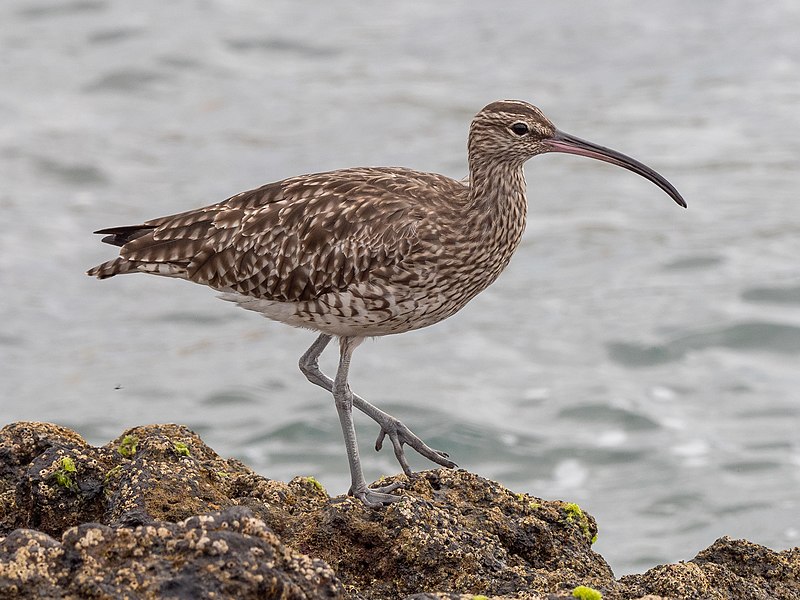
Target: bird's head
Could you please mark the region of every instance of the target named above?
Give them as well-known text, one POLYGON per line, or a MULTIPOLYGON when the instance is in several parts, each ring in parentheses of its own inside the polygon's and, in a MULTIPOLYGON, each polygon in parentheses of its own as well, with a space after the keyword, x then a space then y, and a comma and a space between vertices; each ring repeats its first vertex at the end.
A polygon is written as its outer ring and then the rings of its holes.
POLYGON ((474 118, 470 127, 469 142, 470 168, 474 167, 476 163, 486 161, 519 166, 534 156, 549 152, 569 153, 592 158, 620 166, 640 175, 653 182, 663 190, 680 206, 686 207, 686 203, 676 189, 665 178, 649 167, 632 158, 614 150, 586 141, 561 131, 536 107, 526 102, 514 100, 495 101, 483 108, 474 118))

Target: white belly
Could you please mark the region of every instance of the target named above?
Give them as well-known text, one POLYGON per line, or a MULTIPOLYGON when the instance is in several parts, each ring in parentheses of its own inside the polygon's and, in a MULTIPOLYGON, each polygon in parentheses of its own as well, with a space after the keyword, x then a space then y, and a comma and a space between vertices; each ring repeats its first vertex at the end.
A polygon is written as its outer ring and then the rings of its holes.
POLYGON ((296 327, 310 329, 341 337, 365 337, 380 336, 409 331, 436 323, 452 313, 441 314, 433 309, 436 303, 431 304, 428 298, 414 298, 398 301, 393 297, 384 294, 379 302, 370 302, 362 293, 340 292, 324 295, 312 301, 283 302, 256 298, 225 290, 219 297, 225 300, 236 303, 242 308, 257 312, 268 318, 296 327))

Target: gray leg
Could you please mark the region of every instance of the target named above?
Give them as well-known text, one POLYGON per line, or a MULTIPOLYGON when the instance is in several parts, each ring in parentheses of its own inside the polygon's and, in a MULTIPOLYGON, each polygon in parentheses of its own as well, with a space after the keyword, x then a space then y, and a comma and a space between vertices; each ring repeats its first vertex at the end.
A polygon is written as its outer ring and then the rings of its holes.
POLYGON ((323 374, 319 368, 318 363, 319 357, 333 337, 325 333, 319 335, 315 341, 303 355, 299 361, 299 367, 302 372, 310 382, 332 393, 333 381, 327 376, 323 374))
MULTIPOLYGON (((353 394, 352 404, 379 424, 381 429, 375 444, 376 452, 381 449, 384 438, 387 434, 391 442, 397 459, 406 475, 411 476, 412 472, 405 456, 403 445, 407 444, 423 456, 435 463, 448 468, 454 468, 458 466, 451 461, 446 453, 433 449, 428 446, 399 420, 384 412, 357 395, 353 394)), ((299 364, 301 370, 309 381, 332 393, 334 382, 320 371, 318 364, 318 358, 331 340, 331 335, 321 334, 301 358, 299 364)))
MULTIPOLYGON (((344 437, 351 474, 351 484, 350 493, 370 507, 376 507, 400 500, 400 497, 368 488, 362 471, 352 415, 353 396, 348 383, 349 366, 353 350, 364 338, 345 337, 340 339, 340 360, 336 378, 333 384, 333 395, 344 437)), ((390 488, 395 489, 400 486, 395 485, 390 488)))

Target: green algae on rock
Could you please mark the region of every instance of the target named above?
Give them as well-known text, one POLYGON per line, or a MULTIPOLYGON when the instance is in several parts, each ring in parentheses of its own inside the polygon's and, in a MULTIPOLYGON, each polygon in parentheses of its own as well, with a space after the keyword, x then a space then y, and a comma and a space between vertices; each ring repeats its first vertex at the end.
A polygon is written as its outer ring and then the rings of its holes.
POLYGON ((69 457, 63 457, 60 462, 60 468, 53 472, 52 476, 56 483, 62 487, 72 490, 76 487, 72 477, 77 471, 73 460, 69 457))
POLYGON ((124 435, 117 447, 117 452, 122 456, 128 458, 132 457, 136 453, 138 441, 138 438, 134 435, 124 435))
POLYGON ((580 600, 602 600, 602 593, 592 588, 585 586, 581 585, 576 587, 572 590, 572 596, 580 600))
POLYGON ((177 441, 179 442, 174 442, 173 447, 176 453, 181 456, 191 456, 189 448, 185 443, 177 441))

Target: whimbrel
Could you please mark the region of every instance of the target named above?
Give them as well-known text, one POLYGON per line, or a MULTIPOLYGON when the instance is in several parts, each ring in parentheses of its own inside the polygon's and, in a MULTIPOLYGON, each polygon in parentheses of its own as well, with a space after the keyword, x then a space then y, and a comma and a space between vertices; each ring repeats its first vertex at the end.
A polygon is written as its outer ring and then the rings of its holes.
POLYGON ((128 226, 98 230, 104 242, 121 247, 119 256, 86 272, 101 279, 120 274, 140 272, 183 279, 209 286, 222 293, 221 297, 277 321, 319 332, 319 336, 300 360, 300 368, 309 381, 332 393, 343 432, 351 476, 350 493, 371 507, 396 501, 398 484, 376 488, 368 488, 361 467, 352 415, 353 405, 381 426, 375 446, 378 451, 387 435, 404 473, 411 475, 404 444, 440 466, 456 467, 446 453, 430 448, 404 424, 352 392, 347 379, 353 350, 367 337, 401 333, 429 326, 455 314, 499 276, 518 246, 525 228, 527 205, 523 165, 530 157, 549 152, 571 153, 615 164, 651 180, 683 207, 687 206, 678 191, 656 171, 625 155, 561 132, 535 107, 525 102, 508 100, 490 103, 472 119, 468 141, 469 179, 460 182, 441 175, 402 168, 353 168, 293 177, 238 194, 217 204, 128 226), (333 380, 320 371, 317 359, 334 336, 339 340, 339 365, 333 380))

